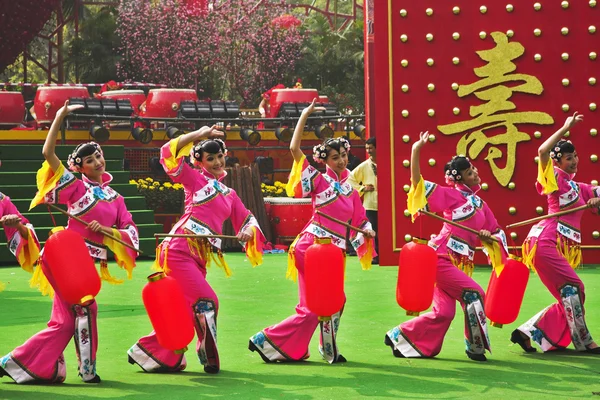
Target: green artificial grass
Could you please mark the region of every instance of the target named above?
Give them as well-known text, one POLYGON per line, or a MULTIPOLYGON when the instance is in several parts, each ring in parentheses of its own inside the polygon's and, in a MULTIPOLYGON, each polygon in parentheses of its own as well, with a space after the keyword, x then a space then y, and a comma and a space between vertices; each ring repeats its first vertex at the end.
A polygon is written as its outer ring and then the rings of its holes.
MULTIPOLYGON (((340 349, 349 363, 329 365, 318 355, 318 334, 314 335, 310 348, 311 358, 306 362, 265 364, 258 354, 247 351, 248 338, 262 328, 279 322, 293 313, 297 298, 297 286, 285 279, 286 255, 264 255, 264 265, 252 269, 242 254, 228 254, 227 259, 235 273, 229 280, 216 266, 209 270, 208 279, 219 296, 218 336, 222 370, 218 375, 205 374, 193 351, 187 352, 188 366, 185 372, 170 374, 148 374, 127 363, 126 351, 138 338, 152 330, 141 300, 141 290, 150 271, 150 261, 141 262, 136 269, 134 279, 119 286, 104 285, 99 297, 99 345, 97 369, 103 380, 100 385, 84 385, 77 374, 73 342, 66 348, 67 376, 65 383, 54 385, 17 385, 5 377, 0 380, 0 399, 71 399, 94 398, 137 399, 196 399, 200 397, 254 399, 356 399, 429 398, 452 399, 483 397, 490 399, 548 399, 589 398, 600 393, 600 357, 571 350, 545 354, 526 354, 509 340, 511 331, 541 309, 554 301, 533 273, 518 321, 501 329, 489 327, 493 353, 486 364, 470 361, 464 353, 463 314, 459 311, 447 334, 441 354, 434 359, 396 359, 382 342, 386 331, 408 318, 395 302, 396 268, 374 266, 371 271, 362 271, 355 257, 348 258, 346 286, 347 302, 338 337, 340 349)), ((51 302, 27 286, 28 274, 17 268, 1 268, 0 280, 8 285, 0 295, 0 356, 7 353, 44 327, 49 317, 51 302)), ((586 286, 587 323, 593 333, 600 334, 600 269, 578 270, 586 286)), ((491 270, 481 267, 473 276, 485 289, 491 270)))

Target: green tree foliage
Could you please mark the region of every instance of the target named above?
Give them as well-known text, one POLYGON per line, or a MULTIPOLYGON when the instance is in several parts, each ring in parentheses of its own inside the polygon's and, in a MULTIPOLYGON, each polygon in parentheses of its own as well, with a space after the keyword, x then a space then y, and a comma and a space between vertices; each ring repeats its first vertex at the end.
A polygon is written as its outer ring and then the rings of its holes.
POLYGON ((81 25, 78 38, 73 38, 67 45, 66 70, 67 76, 74 78, 78 69, 80 81, 84 83, 105 82, 116 78, 116 66, 120 58, 114 49, 118 47, 118 38, 115 32, 117 27, 116 22, 116 10, 111 7, 104 7, 95 12, 88 15, 81 25))
POLYGON ((304 22, 303 29, 307 30, 301 57, 296 65, 296 75, 302 79, 304 87, 317 88, 321 94, 326 95, 343 110, 351 109, 354 114, 364 112, 364 62, 363 25, 362 21, 357 20, 341 33, 332 31, 326 19, 319 14, 313 14, 304 22))

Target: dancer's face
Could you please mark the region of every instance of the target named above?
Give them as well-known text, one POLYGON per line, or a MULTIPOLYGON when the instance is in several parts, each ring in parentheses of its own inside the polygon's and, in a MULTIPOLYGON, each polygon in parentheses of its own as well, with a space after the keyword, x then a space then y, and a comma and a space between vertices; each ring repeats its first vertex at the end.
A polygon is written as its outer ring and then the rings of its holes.
POLYGON ((473 187, 479 185, 481 181, 480 177, 479 177, 477 168, 472 165, 470 167, 466 169, 461 171, 461 182, 464 184, 469 187, 473 187))
POLYGON ((83 156, 82 165, 79 169, 89 180, 101 182, 102 177, 103 173, 104 175, 106 162, 102 154, 98 150, 92 154, 84 157, 83 156))
POLYGON ((328 148, 329 152, 326 160, 326 164, 340 176, 345 169, 348 163, 348 154, 346 150, 342 147, 339 152, 332 148, 328 148))
POLYGON ((565 172, 571 174, 575 174, 577 171, 579 159, 577 152, 576 151, 572 153, 564 153, 560 159, 557 163, 558 167, 565 172))
POLYGON ((225 156, 221 150, 217 153, 211 153, 203 152, 202 159, 202 167, 210 173, 217 178, 223 175, 225 171, 224 168, 226 164, 225 156))

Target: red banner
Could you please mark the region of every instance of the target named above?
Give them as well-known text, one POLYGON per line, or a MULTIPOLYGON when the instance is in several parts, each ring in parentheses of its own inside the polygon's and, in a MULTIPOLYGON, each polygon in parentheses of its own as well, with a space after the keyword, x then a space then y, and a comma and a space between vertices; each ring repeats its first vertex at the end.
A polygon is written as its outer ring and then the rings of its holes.
MULTIPOLYGON (((570 134, 580 156, 579 171, 575 180, 590 183, 600 179, 597 161, 600 150, 597 133, 600 128, 597 106, 600 101, 598 79, 600 44, 596 25, 600 25, 600 7, 595 0, 526 2, 486 1, 484 5, 471 0, 439 1, 375 0, 375 40, 371 76, 375 81, 376 109, 368 116, 377 121, 378 153, 378 176, 381 260, 383 265, 397 265, 399 250, 412 235, 427 237, 440 231, 440 222, 421 217, 413 224, 405 213, 406 199, 410 177, 409 166, 411 146, 420 132, 427 130, 433 134, 432 142, 423 147, 421 165, 423 178, 444 184, 443 166, 455 154, 467 154, 479 170, 484 189, 479 194, 490 206, 502 226, 548 213, 546 198, 537 194, 534 184, 537 174, 537 148, 577 110, 586 117, 570 134)), ((600 245, 600 219, 584 217, 582 228, 582 245, 600 245)), ((511 245, 520 246, 531 226, 507 230, 511 245)), ((600 263, 600 250, 584 250, 584 263, 600 263)))

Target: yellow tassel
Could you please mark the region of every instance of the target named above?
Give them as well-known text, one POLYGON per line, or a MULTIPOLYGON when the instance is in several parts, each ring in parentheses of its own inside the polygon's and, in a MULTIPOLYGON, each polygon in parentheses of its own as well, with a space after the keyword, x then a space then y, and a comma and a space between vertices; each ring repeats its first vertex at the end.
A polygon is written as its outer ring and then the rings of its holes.
POLYGON ((209 266, 210 260, 206 256, 206 248, 205 243, 203 239, 187 238, 188 246, 190 251, 190 255, 195 256, 207 262, 207 267, 209 266))
MULTIPOLYGON (((135 265, 135 257, 130 255, 126 247, 120 243, 105 235, 102 242, 114 253, 117 264, 120 268, 126 270, 128 279, 132 279, 132 272, 135 265)), ((122 236, 120 231, 113 228, 112 231, 112 235, 118 239, 122 240, 122 236)))
POLYGON ((164 243, 162 243, 156 247, 155 255, 155 259, 151 269, 155 271, 159 271, 164 273, 168 275, 170 271, 167 260, 168 250, 168 245, 164 245, 164 243), (164 248, 164 255, 162 265, 160 261, 160 255, 164 248))
POLYGON ((295 246, 300 237, 301 236, 297 236, 296 238, 290 246, 288 252, 288 262, 286 274, 286 279, 289 279, 295 282, 297 281, 298 272, 295 263, 295 246))
POLYGON ((560 235, 557 235, 557 248, 559 252, 567 261, 573 269, 577 269, 580 265, 582 260, 582 254, 580 246, 574 242, 572 242, 568 239, 565 238, 560 235))
POLYGON ((360 263, 363 270, 370 270, 372 266, 373 252, 373 240, 370 238, 366 238, 365 244, 363 244, 367 246, 367 250, 365 254, 359 259, 360 263))
POLYGON ((217 250, 215 255, 215 252, 211 250, 210 257, 214 260, 216 265, 224 270, 226 277, 230 277, 232 274, 231 270, 226 261, 221 250, 217 250))
POLYGON ((262 264, 263 260, 263 254, 259 251, 258 246, 257 235, 257 231, 256 227, 252 226, 253 235, 251 239, 247 242, 246 247, 246 254, 252 266, 255 267, 262 264))
POLYGON ((504 268, 504 264, 502 261, 502 253, 498 242, 494 241, 490 243, 483 241, 482 243, 484 247, 487 251, 493 269, 497 277, 499 277, 504 268))
POLYGON ((467 276, 471 277, 473 273, 474 269, 474 263, 466 256, 459 254, 456 258, 452 253, 448 253, 452 263, 455 266, 460 270, 464 272, 467 276))
POLYGON ((54 295, 54 291, 43 271, 41 257, 38 260, 37 265, 35 269, 32 277, 29 282, 31 288, 36 288, 40 291, 43 296, 48 296, 53 299, 54 295))
POLYGON ((523 243, 522 248, 522 252, 523 256, 522 258, 522 262, 533 271, 536 272, 535 266, 534 263, 535 256, 537 249, 537 240, 536 240, 534 245, 530 249, 530 242, 531 241, 527 240, 523 243))
POLYGON ((100 273, 101 279, 109 283, 114 285, 117 284, 121 284, 125 281, 116 278, 111 275, 108 269, 108 266, 106 261, 101 259, 100 263, 101 267, 100 269, 100 273))
POLYGON ((5 291, 6 286, 3 282, 0 281, 0 291, 1 293, 4 289, 5 291))

